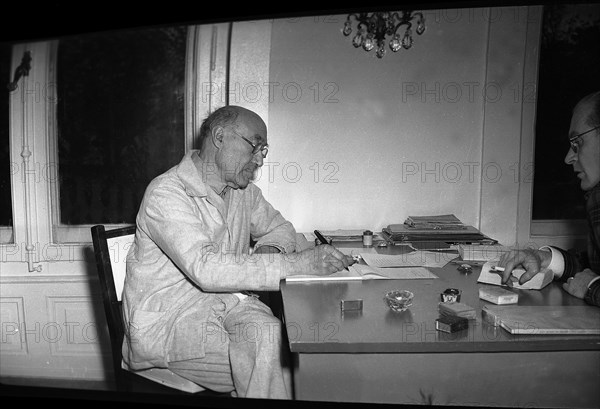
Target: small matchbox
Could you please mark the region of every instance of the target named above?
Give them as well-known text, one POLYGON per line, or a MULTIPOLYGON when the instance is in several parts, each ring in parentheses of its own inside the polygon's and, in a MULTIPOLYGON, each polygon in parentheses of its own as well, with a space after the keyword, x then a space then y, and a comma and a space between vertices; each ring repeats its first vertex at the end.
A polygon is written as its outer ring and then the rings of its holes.
POLYGON ((447 302, 445 303, 439 303, 438 308, 440 313, 445 316, 455 316, 464 318, 469 319, 476 319, 476 312, 474 308, 466 304, 458 302, 447 302))
POLYGON ((464 329, 468 328, 468 319, 466 318, 448 315, 449 316, 443 316, 437 319, 436 320, 436 330, 448 333, 452 333, 460 331, 464 329))
POLYGON ((500 287, 494 286, 486 286, 479 289, 479 298, 486 301, 499 305, 508 304, 516 304, 518 301, 518 294, 506 289, 500 287))
POLYGON ((341 300, 340 303, 341 310, 342 312, 347 311, 362 311, 363 307, 363 300, 361 299, 358 299, 354 300, 341 300))

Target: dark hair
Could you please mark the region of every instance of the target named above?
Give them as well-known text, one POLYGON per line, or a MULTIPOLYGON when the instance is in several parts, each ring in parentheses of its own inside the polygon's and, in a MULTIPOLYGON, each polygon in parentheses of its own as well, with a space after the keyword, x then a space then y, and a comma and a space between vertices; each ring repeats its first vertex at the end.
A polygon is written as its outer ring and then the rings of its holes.
POLYGON ((589 104, 589 114, 586 123, 592 127, 600 126, 600 91, 597 91, 587 95, 583 98, 581 100, 578 105, 582 103, 589 104))
POLYGON ((235 124, 239 111, 235 107, 229 106, 224 106, 214 111, 204 119, 201 125, 198 139, 196 143, 199 150, 202 149, 204 141, 215 126, 221 126, 223 127, 235 124))

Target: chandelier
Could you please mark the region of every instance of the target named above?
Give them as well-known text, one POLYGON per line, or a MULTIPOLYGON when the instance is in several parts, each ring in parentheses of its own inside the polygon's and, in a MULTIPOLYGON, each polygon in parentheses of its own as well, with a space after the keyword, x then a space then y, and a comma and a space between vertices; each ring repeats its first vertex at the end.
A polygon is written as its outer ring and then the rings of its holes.
POLYGON ((421 35, 425 30, 425 20, 421 12, 413 13, 413 10, 405 10, 398 12, 389 12, 357 13, 349 14, 345 23, 342 31, 345 36, 349 36, 352 32, 351 21, 352 16, 357 22, 357 32, 352 40, 352 44, 357 48, 362 47, 365 51, 370 51, 377 46, 376 56, 381 59, 386 53, 385 41, 386 43, 386 36, 391 36, 389 46, 392 51, 396 52, 403 48, 408 49, 413 45, 412 30, 413 20, 416 20, 416 34, 421 35), (401 26, 406 26, 403 37, 400 28, 401 26))

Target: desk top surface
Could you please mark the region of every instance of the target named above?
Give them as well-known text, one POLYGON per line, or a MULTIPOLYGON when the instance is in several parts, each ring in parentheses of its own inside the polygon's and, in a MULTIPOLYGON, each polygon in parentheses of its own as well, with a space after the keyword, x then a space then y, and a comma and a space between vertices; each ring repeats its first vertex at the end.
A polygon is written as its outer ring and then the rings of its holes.
MULTIPOLYGON (((514 352, 570 350, 600 350, 600 335, 513 335, 500 327, 495 327, 483 322, 481 312, 483 305, 495 306, 478 298, 478 288, 483 285, 476 282, 481 268, 475 266, 472 273, 466 274, 456 270, 460 263, 450 262, 441 269, 430 269, 438 278, 434 279, 392 280, 332 281, 281 283, 285 322, 291 351, 306 353, 421 353, 444 352, 514 352), (440 315, 438 309, 440 294, 447 288, 457 288, 462 291, 461 302, 474 307, 477 314, 475 320, 469 320, 469 329, 451 334, 437 331, 434 322, 440 315), (387 292, 396 289, 408 289, 414 293, 413 305, 405 312, 392 312, 382 300, 387 292), (363 299, 363 312, 341 312, 340 304, 341 300, 363 299)), ((594 309, 583 301, 566 293, 557 282, 553 282, 541 290, 512 290, 519 294, 518 305, 531 306, 583 306, 594 309)), ((393 246, 388 249, 377 249, 381 253, 394 254, 393 246)))

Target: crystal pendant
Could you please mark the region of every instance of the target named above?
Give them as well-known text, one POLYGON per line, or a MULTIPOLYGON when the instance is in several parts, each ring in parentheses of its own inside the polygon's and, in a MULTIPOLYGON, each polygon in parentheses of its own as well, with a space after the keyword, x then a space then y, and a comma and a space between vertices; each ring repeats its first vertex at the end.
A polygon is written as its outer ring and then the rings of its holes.
POLYGON ((420 19, 417 25, 416 32, 419 35, 423 34, 426 28, 423 21, 421 20, 420 19))
POLYGON ((399 51, 402 47, 402 45, 398 35, 397 35, 390 41, 389 45, 390 49, 394 52, 395 52, 399 51))
MULTIPOLYGON (((350 22, 346 22, 344 25, 343 34, 346 36, 350 35, 350 34, 352 31, 351 27, 351 23, 350 22)), ((418 32, 418 29, 417 30, 418 32)))
POLYGON ((413 41, 410 30, 407 30, 403 38, 402 39, 402 45, 405 49, 409 49, 412 45, 413 41))
POLYGON ((385 54, 386 52, 384 44, 382 42, 378 48, 376 54, 378 58, 382 58, 385 54))
POLYGON ((361 34, 359 33, 357 33, 354 37, 352 41, 353 45, 357 48, 361 46, 363 43, 363 39, 361 34))
POLYGON ((374 41, 372 36, 368 36, 365 40, 363 44, 363 46, 364 50, 369 51, 371 51, 374 47, 374 41))

